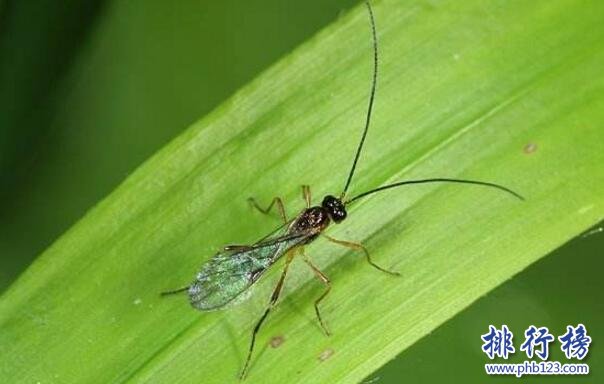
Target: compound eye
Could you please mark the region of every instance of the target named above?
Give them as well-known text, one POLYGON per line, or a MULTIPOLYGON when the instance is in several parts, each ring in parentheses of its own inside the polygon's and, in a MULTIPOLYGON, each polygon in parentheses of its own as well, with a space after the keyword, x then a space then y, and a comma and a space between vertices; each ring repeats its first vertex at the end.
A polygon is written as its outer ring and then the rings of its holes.
POLYGON ((333 209, 339 205, 339 203, 338 199, 333 196, 329 195, 323 199, 322 206, 327 209, 331 212, 333 209))
POLYGON ((336 223, 337 223, 345 219, 347 215, 346 211, 343 209, 339 207, 337 207, 332 213, 333 218, 336 223))

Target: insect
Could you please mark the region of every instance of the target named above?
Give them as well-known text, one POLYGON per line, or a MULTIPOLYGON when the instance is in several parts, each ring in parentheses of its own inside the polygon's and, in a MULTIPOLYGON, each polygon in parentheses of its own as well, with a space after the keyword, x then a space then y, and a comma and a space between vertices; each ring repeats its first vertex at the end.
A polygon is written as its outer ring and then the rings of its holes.
POLYGON ((283 224, 274 231, 255 243, 248 245, 227 245, 203 265, 191 284, 182 288, 161 293, 166 295, 187 291, 192 306, 201 311, 220 309, 233 302, 257 282, 267 269, 285 255, 285 263, 280 276, 273 290, 268 304, 252 331, 248 353, 239 378, 245 379, 253 353, 257 335, 263 323, 276 304, 282 291, 289 266, 296 255, 300 255, 316 276, 324 285, 324 292, 314 301, 314 308, 319 323, 326 336, 330 333, 321 315, 320 304, 332 289, 330 280, 304 253, 304 246, 321 236, 334 243, 363 253, 367 262, 377 270, 395 276, 400 273, 385 269, 373 262, 367 249, 360 243, 332 238, 324 233, 331 223, 339 224, 347 218, 347 207, 361 199, 378 192, 409 185, 431 183, 449 183, 470 184, 494 188, 522 199, 519 194, 501 185, 482 181, 446 178, 435 178, 403 181, 378 187, 348 198, 347 192, 353 177, 369 128, 376 90, 378 63, 378 51, 375 20, 371 5, 367 2, 367 7, 373 44, 373 73, 365 124, 343 191, 338 197, 331 195, 325 196, 320 205, 312 206, 310 188, 306 185, 302 185, 302 193, 307 207, 291 220, 287 218, 282 199, 276 196, 267 208, 262 208, 253 198, 249 199, 250 204, 263 213, 268 214, 274 206, 279 212, 283 224))

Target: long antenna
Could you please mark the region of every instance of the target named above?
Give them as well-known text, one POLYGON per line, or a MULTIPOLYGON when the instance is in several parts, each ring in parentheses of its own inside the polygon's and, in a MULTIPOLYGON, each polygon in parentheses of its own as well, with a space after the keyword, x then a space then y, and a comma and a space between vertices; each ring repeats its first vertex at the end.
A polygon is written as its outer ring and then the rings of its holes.
POLYGON ((379 187, 362 193, 344 202, 346 206, 357 200, 377 192, 406 185, 430 183, 439 183, 448 182, 464 184, 470 184, 491 187, 508 193, 523 201, 524 197, 510 189, 501 185, 493 183, 480 181, 459 179, 441 178, 434 178, 432 179, 426 179, 403 181, 379 187))
POLYGON ((378 48, 375 19, 372 8, 368 0, 365 3, 367 8, 370 20, 374 52, 373 51, 374 64, 373 75, 369 100, 365 125, 354 159, 353 163, 344 188, 340 198, 347 205, 364 197, 381 191, 406 185, 430 183, 442 183, 447 182, 463 184, 470 184, 484 186, 494 188, 508 193, 521 200, 525 200, 522 196, 508 188, 498 184, 487 182, 471 180, 444 178, 438 178, 414 180, 403 181, 379 187, 362 193, 346 201, 345 196, 353 177, 368 131, 370 123, 373 107, 376 90, 378 67, 378 48))
POLYGON ((372 112, 376 89, 378 65, 378 50, 375 21, 372 8, 369 2, 365 2, 367 7, 371 24, 371 28, 374 52, 374 65, 372 82, 370 95, 364 130, 356 152, 354 160, 350 171, 344 188, 340 198, 343 200, 348 189, 355 171, 356 166, 368 131, 372 112))

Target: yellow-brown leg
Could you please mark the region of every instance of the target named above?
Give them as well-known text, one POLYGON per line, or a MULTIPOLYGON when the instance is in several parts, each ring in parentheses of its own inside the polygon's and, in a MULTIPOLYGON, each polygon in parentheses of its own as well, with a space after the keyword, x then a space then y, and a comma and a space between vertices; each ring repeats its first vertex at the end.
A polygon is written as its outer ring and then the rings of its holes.
POLYGON ((331 289, 331 283, 328 277, 319 269, 312 262, 305 254, 303 249, 301 247, 301 253, 305 262, 306 262, 313 271, 318 279, 325 285, 325 290, 317 300, 316 298, 314 305, 316 314, 320 324, 323 330, 327 336, 330 336, 331 334, 322 318, 319 307, 320 302, 327 296, 331 289))
POLYGON ((275 287, 271 296, 269 304, 265 310, 265 311, 259 320, 256 324, 252 332, 252 336, 248 353, 244 366, 240 374, 240 380, 244 379, 247 373, 255 344, 256 336, 260 329, 264 321, 273 307, 274 307, 279 297, 282 290, 289 266, 295 254, 295 251, 290 251, 287 256, 283 270, 279 279, 275 287))
POLYGON ((302 185, 302 191, 303 197, 306 203, 306 207, 309 208, 311 207, 311 194, 310 187, 307 185, 302 185))
POLYGON ((368 251, 362 244, 348 241, 340 240, 331 237, 326 235, 322 235, 330 241, 339 245, 341 245, 354 250, 359 250, 364 253, 369 264, 375 268, 383 272, 396 276, 400 276, 400 273, 395 271, 391 271, 383 268, 373 262, 368 251))
POLYGON ((269 206, 265 209, 259 206, 259 205, 254 198, 251 197, 247 199, 251 206, 255 208, 264 214, 269 214, 271 209, 276 204, 279 214, 282 219, 284 223, 287 223, 287 217, 282 199, 279 197, 274 197, 269 206))

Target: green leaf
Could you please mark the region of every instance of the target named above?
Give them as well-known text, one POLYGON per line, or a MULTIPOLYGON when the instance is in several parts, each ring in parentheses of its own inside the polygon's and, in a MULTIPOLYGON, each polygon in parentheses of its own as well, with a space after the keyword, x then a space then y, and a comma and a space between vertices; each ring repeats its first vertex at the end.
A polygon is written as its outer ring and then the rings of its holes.
MULTIPOLYGON (((604 78, 600 75, 604 54, 604 3, 555 1, 546 2, 416 2, 383 1, 375 4, 381 59, 377 100, 372 126, 351 192, 355 194, 395 180, 431 177, 461 177, 501 183, 525 195, 525 202, 486 188, 454 185, 416 186, 375 195, 351 207, 348 220, 327 230, 332 237, 362 241, 379 264, 402 272, 398 279, 371 269, 361 256, 319 239, 305 250, 332 280, 333 289, 321 308, 333 335, 325 338, 315 318, 312 303, 323 289, 303 262, 294 261, 282 300, 262 330, 247 382, 327 382, 350 383, 358 381, 480 297, 604 216, 604 179, 600 170, 604 157, 604 78), (274 349, 267 341, 282 336, 283 343, 274 349)), ((279 223, 250 210, 245 200, 252 195, 268 203, 275 193, 284 197, 291 216, 303 208, 299 184, 311 184, 316 201, 326 193, 340 193, 362 128, 371 74, 371 43, 366 11, 362 5, 329 27, 256 79, 146 162, 40 257, 0 299, 0 376, 11 382, 173 382, 234 383, 247 351, 251 329, 263 311, 281 264, 264 277, 247 302, 224 311, 201 313, 190 308, 184 296, 161 299, 157 293, 189 283, 199 266, 224 244, 253 242, 279 223)))

